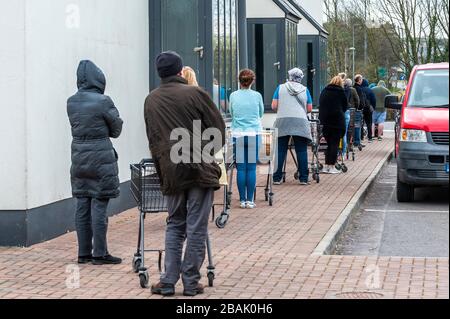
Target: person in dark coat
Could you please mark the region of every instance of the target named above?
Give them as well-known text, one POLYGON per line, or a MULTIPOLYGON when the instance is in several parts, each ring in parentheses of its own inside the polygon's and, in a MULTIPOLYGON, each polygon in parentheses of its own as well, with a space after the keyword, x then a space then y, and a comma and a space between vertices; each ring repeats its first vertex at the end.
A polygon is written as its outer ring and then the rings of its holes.
POLYGON ((72 156, 71 179, 73 196, 77 199, 76 224, 79 247, 79 263, 82 264, 91 262, 96 265, 111 264, 120 264, 122 259, 111 256, 108 251, 107 242, 107 232, 108 224, 107 209, 110 199, 119 197, 119 180, 118 157, 110 138, 119 138, 122 131, 123 122, 116 107, 110 97, 104 95, 106 86, 106 80, 102 71, 92 61, 81 61, 77 70, 78 84, 78 92, 68 99, 67 108, 73 137, 72 148, 72 156))
POLYGON ((367 97, 364 90, 362 86, 364 80, 363 76, 359 74, 355 76, 354 87, 358 95, 359 99, 359 106, 355 108, 357 109, 357 113, 355 119, 355 142, 354 140, 355 147, 360 147, 360 150, 366 146, 362 144, 363 131, 362 130, 364 117, 364 113, 367 106, 367 97))
POLYGON ((205 152, 205 146, 210 144, 213 131, 217 134, 213 140, 215 154, 224 148, 225 140, 225 123, 218 109, 204 89, 188 85, 187 80, 182 77, 183 61, 176 52, 163 52, 156 58, 156 66, 161 80, 161 86, 150 93, 145 102, 145 118, 150 149, 161 182, 162 190, 168 200, 169 220, 166 233, 166 243, 165 272, 161 277, 161 281, 152 287, 152 293, 167 296, 175 295, 175 286, 182 275, 185 296, 195 296, 204 292, 204 286, 200 284, 201 276, 200 270, 205 259, 209 217, 213 204, 214 192, 220 188, 221 169, 210 156, 212 152, 205 152), (183 244, 187 241, 185 256, 182 261, 183 244), (180 154, 180 145, 183 150, 181 158, 177 158, 180 154))
POLYGON ((368 137, 369 143, 373 143, 373 134, 374 136, 373 127, 373 114, 377 104, 376 96, 370 88, 369 86, 370 86, 369 82, 367 79, 363 79, 362 86, 363 91, 366 96, 366 106, 364 110, 364 120, 367 127, 368 133, 368 137))
POLYGON ((356 109, 358 108, 360 103, 359 96, 356 90, 353 86, 353 83, 351 79, 345 79, 344 82, 344 89, 348 102, 349 108, 346 113, 345 115, 346 121, 346 133, 344 137, 344 147, 343 154, 347 153, 348 143, 348 133, 351 120, 351 110, 349 109, 356 109))
POLYGON ((338 159, 339 144, 346 132, 346 123, 345 114, 348 109, 348 101, 344 89, 344 84, 341 76, 336 76, 323 91, 320 98, 319 118, 322 126, 323 126, 323 134, 327 141, 326 164, 323 173, 328 174, 339 174, 342 172, 335 167, 338 159))

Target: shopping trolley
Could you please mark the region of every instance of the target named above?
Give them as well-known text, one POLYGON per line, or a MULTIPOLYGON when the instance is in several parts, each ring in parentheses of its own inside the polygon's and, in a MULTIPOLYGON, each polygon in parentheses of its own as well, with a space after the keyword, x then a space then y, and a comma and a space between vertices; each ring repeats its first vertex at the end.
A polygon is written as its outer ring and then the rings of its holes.
MULTIPOLYGON (((275 152, 277 148, 276 145, 276 130, 272 129, 265 129, 260 133, 259 137, 261 142, 260 145, 263 146, 259 149, 259 153, 258 160, 259 164, 267 167, 267 175, 266 184, 263 186, 257 186, 257 188, 264 188, 265 194, 265 201, 268 202, 269 206, 274 206, 274 201, 273 182, 274 168, 275 152)), ((257 195, 255 191, 255 201, 257 195)))
MULTIPOLYGON (((355 131, 354 137, 356 137, 356 129, 360 129, 361 133, 364 133, 362 132, 364 129, 363 118, 363 111, 359 110, 355 110, 355 123, 354 127, 355 131)), ((359 151, 362 151, 363 149, 362 145, 360 144, 358 147, 359 151)), ((360 139, 361 141, 361 138, 360 139)))
MULTIPOLYGON (((213 205, 213 219, 217 227, 221 229, 225 228, 231 216, 231 211, 233 194, 234 176, 234 171, 236 167, 236 158, 234 152, 235 147, 231 129, 227 129, 227 141, 224 151, 226 168, 228 179, 228 184, 224 188, 224 200, 223 204, 217 204, 213 205), (223 207, 221 214, 216 218, 217 207, 223 207)), ((274 203, 273 180, 273 173, 275 142, 275 130, 271 129, 265 129, 260 134, 260 139, 262 147, 259 153, 259 164, 266 165, 268 166, 267 179, 265 186, 257 186, 257 188, 264 187, 265 189, 265 199, 272 207, 274 203)), ((255 200, 256 198, 256 191, 255 193, 255 200)))
MULTIPOLYGON (((137 251, 133 258, 132 267, 134 272, 139 275, 140 284, 143 289, 148 288, 149 282, 149 272, 145 264, 145 253, 158 253, 159 257, 158 262, 159 272, 162 273, 162 261, 164 250, 145 249, 145 219, 147 214, 154 214, 168 212, 167 203, 167 199, 163 194, 161 190, 160 178, 156 170, 155 163, 151 160, 144 160, 139 164, 130 165, 131 173, 131 192, 138 205, 140 213, 139 233, 138 240, 137 251)), ((210 288, 214 285, 215 273, 215 268, 213 262, 210 238, 207 235, 207 248, 209 264, 207 268, 208 272, 207 276, 210 288)), ((168 218, 166 222, 170 222, 168 218)))
POLYGON ((222 185, 223 187, 223 203, 219 204, 214 204, 212 211, 212 219, 215 223, 218 228, 223 229, 227 224, 231 215, 232 202, 233 190, 232 186, 233 184, 233 171, 236 166, 236 163, 234 155, 234 141, 232 137, 232 133, 230 128, 227 128, 226 133, 226 142, 223 151, 224 158, 223 159, 226 171, 228 182, 226 185, 222 185), (220 214, 216 219, 217 207, 223 207, 220 214))
MULTIPOLYGON (((311 132, 312 140, 310 144, 311 148, 311 154, 310 171, 312 175, 313 180, 320 184, 320 174, 324 168, 320 161, 320 153, 322 149, 322 141, 323 137, 322 132, 322 126, 320 125, 320 121, 317 116, 312 116, 309 121, 311 126, 311 132)), ((292 158, 294 162, 296 168, 296 172, 294 175, 295 180, 299 180, 299 164, 296 155, 294 154, 295 146, 293 139, 291 139, 289 146, 289 151, 292 158)), ((284 164, 283 178, 283 182, 286 182, 287 178, 287 160, 284 164)))
POLYGON ((354 162, 356 160, 355 143, 355 127, 356 121, 355 123, 356 115, 356 108, 352 108, 348 111, 350 111, 350 121, 347 133, 347 143, 346 156, 347 160, 350 160, 350 157, 354 162))
POLYGON ((323 133, 322 127, 319 119, 310 119, 311 129, 312 141, 311 143, 312 159, 310 164, 312 175, 313 180, 319 184, 321 180, 320 174, 323 170, 324 166, 320 161, 320 150, 322 137, 323 133))

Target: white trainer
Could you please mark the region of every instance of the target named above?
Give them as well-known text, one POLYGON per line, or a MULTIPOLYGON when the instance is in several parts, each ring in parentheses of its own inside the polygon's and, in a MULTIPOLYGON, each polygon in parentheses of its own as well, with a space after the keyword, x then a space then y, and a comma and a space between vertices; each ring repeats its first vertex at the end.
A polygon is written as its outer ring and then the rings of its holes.
POLYGON ((253 202, 248 202, 247 205, 247 209, 255 209, 256 208, 256 204, 253 202))
POLYGON ((337 169, 334 167, 331 169, 330 169, 328 174, 336 175, 341 174, 342 174, 342 171, 337 169))

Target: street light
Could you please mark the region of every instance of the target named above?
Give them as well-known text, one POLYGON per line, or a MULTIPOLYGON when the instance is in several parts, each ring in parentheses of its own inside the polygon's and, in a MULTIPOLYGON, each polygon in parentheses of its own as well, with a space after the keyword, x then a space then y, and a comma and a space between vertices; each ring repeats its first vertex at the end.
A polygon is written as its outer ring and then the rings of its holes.
POLYGON ((349 51, 353 52, 353 64, 352 68, 353 76, 353 80, 355 79, 356 75, 355 71, 356 55, 356 48, 354 47, 352 47, 348 49, 349 51))

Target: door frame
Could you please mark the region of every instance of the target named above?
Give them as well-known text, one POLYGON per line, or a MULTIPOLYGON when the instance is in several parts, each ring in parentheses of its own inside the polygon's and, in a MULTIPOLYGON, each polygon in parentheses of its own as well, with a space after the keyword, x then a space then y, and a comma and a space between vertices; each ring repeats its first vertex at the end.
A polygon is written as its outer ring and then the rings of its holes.
MULTIPOLYGON (((213 23, 212 10, 212 2, 208 0, 199 0, 199 28, 198 32, 199 36, 199 44, 193 44, 192 50, 195 46, 199 45, 204 47, 204 56, 200 61, 198 78, 199 84, 212 93, 213 79, 212 72, 207 72, 213 68, 213 59, 212 44, 213 32, 212 27, 213 23)), ((162 6, 162 0, 149 0, 149 78, 150 90, 157 88, 160 84, 160 80, 155 65, 155 60, 158 54, 162 52, 162 6)))
MULTIPOLYGON (((278 44, 278 54, 280 61, 280 69, 278 73, 278 85, 282 84, 285 82, 287 74, 286 67, 286 31, 285 18, 247 18, 248 40, 248 63, 249 67, 253 67, 255 64, 253 57, 255 52, 255 48, 253 47, 254 37, 253 30, 252 26, 254 25, 263 24, 261 25, 267 24, 276 25, 278 32, 280 35, 277 40, 278 44)), ((271 101, 264 101, 266 110, 271 111, 271 101)))

